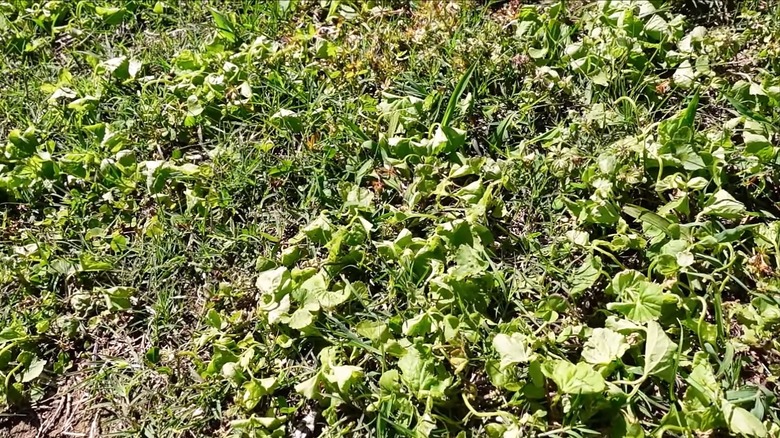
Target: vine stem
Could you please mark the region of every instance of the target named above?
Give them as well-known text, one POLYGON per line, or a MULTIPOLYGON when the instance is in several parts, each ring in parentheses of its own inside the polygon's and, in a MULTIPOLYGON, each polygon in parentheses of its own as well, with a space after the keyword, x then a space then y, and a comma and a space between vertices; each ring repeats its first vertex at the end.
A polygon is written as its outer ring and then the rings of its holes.
POLYGON ((480 412, 476 411, 470 403, 467 398, 466 393, 461 394, 463 400, 471 415, 481 418, 502 417, 514 421, 514 416, 509 413, 504 411, 480 412))

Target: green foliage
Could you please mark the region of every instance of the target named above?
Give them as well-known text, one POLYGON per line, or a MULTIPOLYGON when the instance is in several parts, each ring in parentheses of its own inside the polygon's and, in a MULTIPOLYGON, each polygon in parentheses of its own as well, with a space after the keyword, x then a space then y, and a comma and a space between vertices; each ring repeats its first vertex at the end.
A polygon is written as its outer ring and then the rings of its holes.
POLYGON ((778 10, 746 2, 731 25, 705 27, 658 1, 554 2, 542 5, 328 0, 180 3, 141 0, 116 3, 0 1, 0 83, 7 92, 0 104, 0 222, 0 415, 46 410, 42 401, 83 390, 88 406, 110 412, 104 433, 151 436, 575 436, 774 436, 779 434, 776 376, 780 373, 780 225, 777 199, 780 80, 778 10))

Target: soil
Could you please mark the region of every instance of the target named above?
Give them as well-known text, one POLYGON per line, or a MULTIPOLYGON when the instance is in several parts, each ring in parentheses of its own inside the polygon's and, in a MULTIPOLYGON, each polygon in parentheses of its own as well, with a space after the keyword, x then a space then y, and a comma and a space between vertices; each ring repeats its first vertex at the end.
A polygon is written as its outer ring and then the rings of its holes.
POLYGON ((40 438, 70 436, 96 438, 101 436, 100 423, 100 418, 97 412, 88 408, 89 400, 86 394, 70 393, 60 393, 43 403, 30 407, 23 408, 17 413, 4 417, 0 417, 0 438, 40 438))

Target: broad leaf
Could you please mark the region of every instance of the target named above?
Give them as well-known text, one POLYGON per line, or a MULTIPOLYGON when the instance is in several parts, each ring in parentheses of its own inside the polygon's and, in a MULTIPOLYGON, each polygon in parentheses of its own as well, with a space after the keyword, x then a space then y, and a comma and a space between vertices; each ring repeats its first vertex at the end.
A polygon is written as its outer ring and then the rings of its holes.
POLYGON ((629 293, 623 298, 623 302, 607 304, 608 309, 617 311, 625 315, 630 319, 637 322, 645 322, 654 320, 661 316, 662 308, 665 303, 672 303, 676 301, 676 297, 670 294, 664 293, 662 286, 656 283, 643 281, 637 285, 637 290, 629 293))
POLYGON ((674 381, 675 361, 675 355, 677 347, 666 334, 660 324, 654 321, 651 321, 647 323, 644 362, 644 374, 647 376, 656 376, 668 382, 674 381))
POLYGON ((261 294, 267 294, 275 296, 279 296, 279 293, 287 291, 290 285, 290 275, 288 269, 285 267, 280 267, 278 268, 262 272, 258 277, 255 284, 261 294))
POLYGON ((442 365, 437 363, 431 354, 423 346, 417 345, 413 345, 406 349, 405 353, 398 362, 398 367, 401 372, 401 379, 412 393, 419 399, 426 400, 429 396, 435 398, 444 398, 444 392, 451 383, 451 379, 442 365))
POLYGON ((575 296, 589 289, 598 279, 601 275, 601 269, 602 265, 600 257, 589 256, 575 272, 571 287, 569 291, 569 295, 575 296))
POLYGON ((607 365, 620 358, 625 354, 629 347, 624 335, 605 328, 596 328, 584 346, 582 353, 582 359, 591 364, 598 365, 607 365))
POLYGON ((744 204, 733 198, 733 196, 726 191, 722 189, 713 195, 708 205, 701 211, 697 217, 707 215, 729 219, 738 219, 742 217, 746 210, 744 204))
POLYGON ((722 410, 730 431, 735 434, 758 437, 767 437, 767 431, 765 427, 758 418, 743 408, 736 406, 723 399, 721 406, 722 410))
POLYGON ((606 387, 603 377, 588 364, 582 361, 576 365, 564 360, 557 360, 550 371, 547 366, 544 367, 546 373, 556 384, 559 390, 566 394, 587 394, 598 393, 604 391, 606 387))
POLYGON ((24 383, 29 382, 39 377, 42 373, 46 364, 46 360, 38 358, 36 355, 31 361, 24 373, 21 380, 23 384, 24 383))
POLYGON ((361 367, 348 365, 343 365, 339 366, 332 366, 329 372, 325 376, 327 380, 335 384, 340 391, 346 391, 351 384, 359 380, 363 374, 363 371, 361 367))
POLYGON ((530 343, 526 337, 519 333, 514 333, 510 335, 502 334, 496 335, 493 340, 493 347, 499 355, 501 359, 500 367, 503 369, 510 365, 518 363, 526 363, 533 359, 534 355, 530 343))

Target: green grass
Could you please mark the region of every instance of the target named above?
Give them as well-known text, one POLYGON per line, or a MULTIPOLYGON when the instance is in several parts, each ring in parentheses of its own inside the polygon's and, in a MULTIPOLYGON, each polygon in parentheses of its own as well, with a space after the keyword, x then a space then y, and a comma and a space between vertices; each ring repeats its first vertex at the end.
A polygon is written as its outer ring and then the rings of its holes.
POLYGON ((41 3, 0 0, 0 280, 0 436, 83 434, 87 436, 432 436, 777 436, 780 432, 777 406, 780 348, 774 335, 780 322, 780 229, 778 225, 779 7, 763 2, 705 2, 552 2, 524 7, 518 2, 402 2, 304 1, 41 3))

